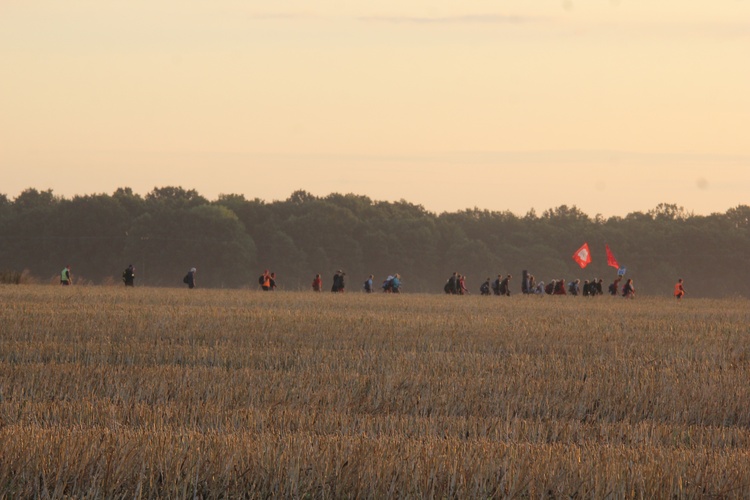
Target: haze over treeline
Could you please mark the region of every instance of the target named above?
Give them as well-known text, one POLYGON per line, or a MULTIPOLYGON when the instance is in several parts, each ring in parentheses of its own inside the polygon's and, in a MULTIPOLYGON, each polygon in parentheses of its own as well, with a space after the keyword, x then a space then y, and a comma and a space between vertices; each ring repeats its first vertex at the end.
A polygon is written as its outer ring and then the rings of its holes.
POLYGON ((502 274, 513 274, 512 293, 520 293, 521 270, 528 269, 540 281, 603 278, 607 285, 617 272, 607 265, 604 247, 607 243, 641 294, 670 294, 676 278, 684 278, 688 296, 750 296, 750 206, 742 205, 707 216, 697 216, 673 204, 661 204, 646 212, 634 212, 622 217, 589 216, 574 206, 564 205, 523 215, 477 209, 435 214, 407 201, 384 202, 353 194, 332 194, 320 198, 300 189, 282 201, 246 200, 243 195, 229 194, 210 201, 194 190, 162 186, 141 197, 129 188, 119 188, 112 194, 79 195, 69 199, 29 188, 12 200, 0 194, 0 270, 15 271, 27 270, 45 283, 69 263, 76 278, 95 283, 112 282, 130 262, 136 266, 136 285, 179 286, 187 268, 197 267, 199 287, 256 287, 257 277, 265 268, 276 272, 281 289, 309 289, 314 274, 321 273, 326 288, 337 268, 346 271, 348 291, 359 291, 366 276, 373 273, 377 282, 396 272, 402 275, 405 292, 440 292, 447 277, 454 271, 466 274, 470 293, 477 293, 482 280, 502 274), (590 245, 593 263, 581 270, 571 256, 585 241, 590 245))

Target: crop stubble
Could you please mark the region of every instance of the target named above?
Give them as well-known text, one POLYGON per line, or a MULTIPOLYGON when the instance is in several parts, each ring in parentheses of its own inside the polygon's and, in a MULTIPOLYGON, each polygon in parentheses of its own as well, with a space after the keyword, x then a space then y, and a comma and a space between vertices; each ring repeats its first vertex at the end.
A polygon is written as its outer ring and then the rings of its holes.
POLYGON ((438 496, 443 497, 697 495, 744 496, 750 491, 750 334, 748 300, 686 300, 680 303, 662 298, 503 297, 306 293, 94 287, 0 286, 0 446, 0 493, 4 496, 144 496, 263 497, 271 495, 329 497, 438 496))

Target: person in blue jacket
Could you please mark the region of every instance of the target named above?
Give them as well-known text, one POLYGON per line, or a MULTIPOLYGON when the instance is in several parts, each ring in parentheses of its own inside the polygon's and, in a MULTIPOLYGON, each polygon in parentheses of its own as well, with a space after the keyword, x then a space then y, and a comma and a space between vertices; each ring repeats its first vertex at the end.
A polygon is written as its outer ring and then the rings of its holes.
POLYGON ((391 281, 391 292, 394 293, 399 293, 400 291, 401 282, 400 280, 400 276, 397 272, 393 277, 391 281))

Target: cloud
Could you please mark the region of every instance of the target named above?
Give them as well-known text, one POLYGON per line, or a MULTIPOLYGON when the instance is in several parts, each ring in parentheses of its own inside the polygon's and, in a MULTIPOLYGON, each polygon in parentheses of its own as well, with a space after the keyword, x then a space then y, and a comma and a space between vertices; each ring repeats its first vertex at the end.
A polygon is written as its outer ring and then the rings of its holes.
POLYGON ((467 15, 436 17, 410 16, 375 16, 359 17, 359 21, 402 24, 442 25, 455 24, 499 24, 512 25, 534 23, 546 20, 542 17, 488 14, 480 14, 476 15, 467 15))
POLYGON ((251 20, 258 21, 274 21, 295 20, 316 18, 319 16, 309 13, 304 12, 300 13, 254 13, 245 17, 251 20))
POLYGON ((679 39, 687 38, 693 40, 702 39, 728 41, 744 40, 750 36, 750 25, 738 22, 694 22, 634 21, 625 21, 621 22, 603 21, 599 22, 583 23, 576 26, 565 28, 562 34, 575 37, 604 37, 608 38, 637 37, 642 40, 679 39))

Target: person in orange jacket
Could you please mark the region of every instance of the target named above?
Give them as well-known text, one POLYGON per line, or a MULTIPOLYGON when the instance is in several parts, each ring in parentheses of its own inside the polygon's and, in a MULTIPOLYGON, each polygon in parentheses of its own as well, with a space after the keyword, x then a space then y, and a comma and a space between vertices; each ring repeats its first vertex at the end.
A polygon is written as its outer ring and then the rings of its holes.
POLYGON ((674 297, 679 300, 685 295, 685 291, 683 285, 683 280, 684 279, 680 278, 674 287, 674 297))

